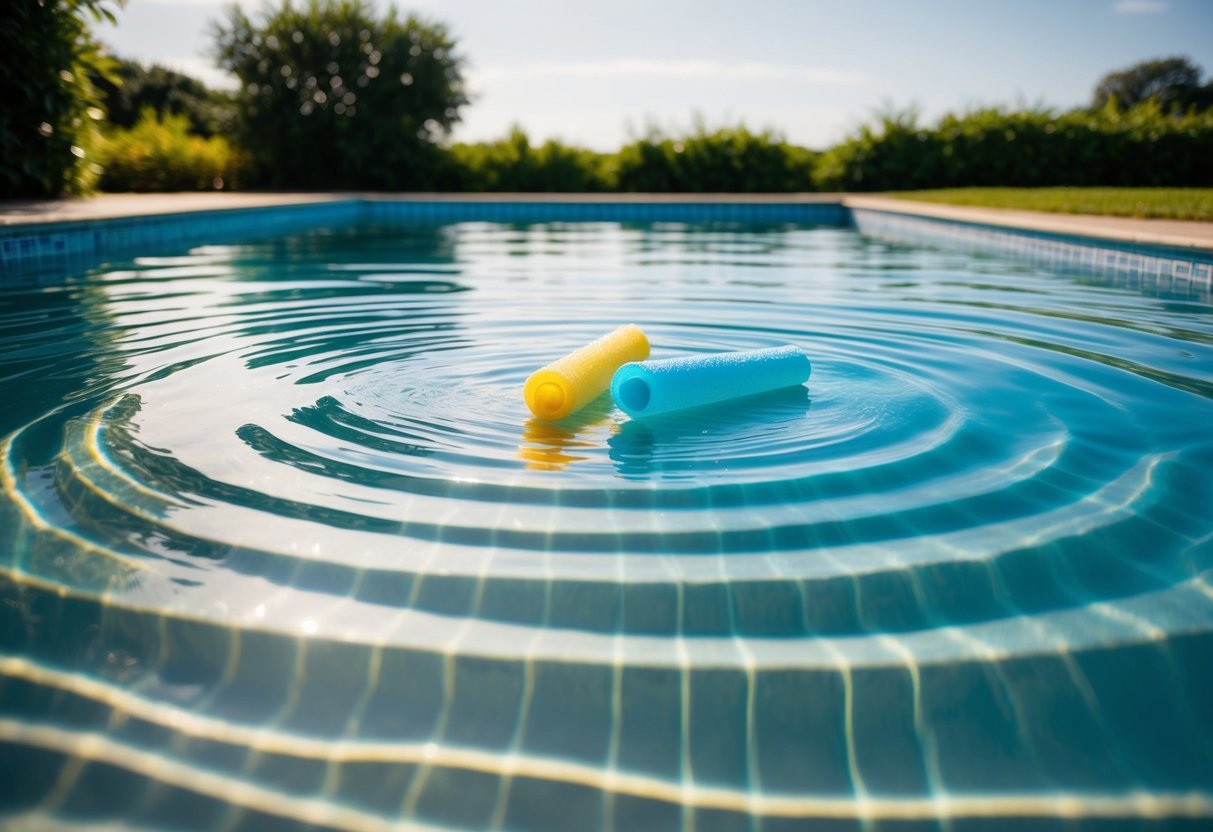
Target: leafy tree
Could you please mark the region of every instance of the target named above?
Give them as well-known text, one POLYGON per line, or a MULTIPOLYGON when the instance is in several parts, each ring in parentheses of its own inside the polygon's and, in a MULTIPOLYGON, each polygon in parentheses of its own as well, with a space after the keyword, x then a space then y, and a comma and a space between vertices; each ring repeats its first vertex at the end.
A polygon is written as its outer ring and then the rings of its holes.
POLYGON ((240 133, 251 158, 251 178, 258 184, 276 187, 394 189, 431 187, 444 158, 436 144, 459 118, 459 109, 468 102, 463 85, 463 63, 445 26, 412 16, 400 19, 394 9, 381 19, 368 0, 311 0, 299 7, 287 0, 280 8, 267 7, 255 21, 233 6, 212 32, 220 65, 236 74, 242 84, 236 102, 240 133))
POLYGON ((0 17, 0 78, 6 79, 0 120, 0 197, 41 197, 88 192, 100 170, 90 157, 99 136, 97 122, 105 115, 89 75, 106 72, 107 60, 89 33, 88 21, 115 20, 110 4, 120 5, 123 0, 5 0, 0 17))
POLYGON ((225 132, 234 116, 234 105, 231 94, 208 89, 200 80, 159 65, 146 67, 136 61, 115 59, 115 68, 108 78, 97 74, 92 79, 103 99, 109 123, 115 127, 133 128, 144 110, 150 108, 160 116, 181 115, 186 118, 190 132, 206 137, 225 132))
POLYGON ((1185 109, 1192 106, 1209 106, 1211 86, 1200 87, 1202 69, 1186 57, 1171 57, 1140 62, 1125 69, 1109 73, 1100 80, 1093 93, 1092 109, 1101 110, 1113 99, 1122 107, 1130 108, 1155 97, 1165 108, 1185 109))

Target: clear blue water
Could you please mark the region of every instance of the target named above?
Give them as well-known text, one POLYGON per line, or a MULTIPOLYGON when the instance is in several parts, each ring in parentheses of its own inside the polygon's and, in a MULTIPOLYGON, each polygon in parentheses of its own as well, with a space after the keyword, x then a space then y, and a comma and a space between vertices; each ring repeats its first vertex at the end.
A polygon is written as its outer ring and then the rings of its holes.
POLYGON ((789 226, 464 223, 336 228, 7 280, 0 296, 0 826, 75 829, 116 822, 136 828, 217 830, 434 828, 530 830, 1057 829, 1206 829, 1213 819, 1213 306, 1207 293, 1167 294, 957 252, 891 245, 844 229, 789 226), (532 422, 519 393, 525 376, 551 359, 626 321, 646 329, 658 357, 796 343, 814 360, 808 386, 637 424, 604 399, 561 424, 532 422))

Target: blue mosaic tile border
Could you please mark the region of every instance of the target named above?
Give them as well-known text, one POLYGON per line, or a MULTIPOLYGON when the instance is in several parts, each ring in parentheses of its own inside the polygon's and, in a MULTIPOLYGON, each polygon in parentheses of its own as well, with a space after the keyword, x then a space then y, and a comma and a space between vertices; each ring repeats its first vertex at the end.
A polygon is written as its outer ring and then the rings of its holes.
POLYGON ((360 205, 356 200, 274 207, 203 211, 155 216, 137 216, 99 220, 31 224, 0 227, 0 273, 31 271, 93 261, 106 256, 172 245, 188 245, 270 235, 318 224, 345 224, 358 220, 360 205))
POLYGON ((840 203, 805 202, 593 201, 423 200, 372 198, 266 207, 192 212, 177 214, 0 227, 0 274, 36 271, 154 248, 263 237, 320 225, 339 226, 361 221, 466 222, 781 222, 855 227, 864 234, 895 241, 950 247, 1014 257, 1047 269, 1073 271, 1146 284, 1152 289, 1207 296, 1213 291, 1213 253, 1074 237, 866 209, 848 209, 840 203))
POLYGON ((167 246, 221 242, 266 236, 318 225, 344 225, 363 220, 433 222, 582 222, 586 221, 645 222, 785 222, 846 226, 847 211, 840 203, 769 202, 615 202, 455 200, 400 200, 375 198, 254 208, 199 211, 189 213, 0 227, 0 274, 35 271, 79 263, 96 262, 99 258, 167 246))
POLYGON ((407 220, 429 222, 607 222, 681 222, 692 223, 715 222, 782 222, 842 226, 848 225, 847 209, 839 203, 803 202, 734 202, 572 201, 530 201, 448 200, 426 201, 371 199, 366 201, 367 218, 378 220, 407 220))
POLYGON ((852 224, 863 234, 885 240, 915 244, 940 245, 975 253, 1009 256, 1048 270, 1094 275, 1126 286, 1207 298, 1213 291, 1213 252, 1046 233, 873 210, 855 208, 850 211, 852 224))

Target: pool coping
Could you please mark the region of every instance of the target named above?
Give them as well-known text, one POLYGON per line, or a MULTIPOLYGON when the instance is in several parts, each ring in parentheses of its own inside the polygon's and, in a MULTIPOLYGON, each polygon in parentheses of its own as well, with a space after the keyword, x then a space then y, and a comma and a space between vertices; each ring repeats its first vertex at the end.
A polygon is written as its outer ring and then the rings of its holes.
MULTIPOLYGON (((659 194, 259 192, 233 193, 107 194, 87 199, 37 200, 0 202, 0 272, 34 265, 44 269, 85 255, 104 256, 146 245, 197 242, 200 233, 189 226, 205 225, 216 238, 273 233, 287 223, 320 223, 350 216, 399 217, 437 221, 605 221, 624 217, 652 221, 746 220, 752 211, 757 220, 820 222, 852 226, 865 233, 905 240, 947 238, 966 245, 1019 253, 1027 245, 1033 253, 1048 248, 1051 259, 1081 259, 1084 244, 1106 252, 1103 258, 1146 257, 1147 272, 1175 272, 1174 260, 1192 261, 1183 267, 1202 280, 1213 259, 1213 223, 1064 214, 924 203, 889 196, 833 193, 756 194, 659 194), (1169 263, 1153 263, 1160 256, 1169 263)), ((1115 260, 1117 268, 1141 271, 1140 263, 1115 260)))

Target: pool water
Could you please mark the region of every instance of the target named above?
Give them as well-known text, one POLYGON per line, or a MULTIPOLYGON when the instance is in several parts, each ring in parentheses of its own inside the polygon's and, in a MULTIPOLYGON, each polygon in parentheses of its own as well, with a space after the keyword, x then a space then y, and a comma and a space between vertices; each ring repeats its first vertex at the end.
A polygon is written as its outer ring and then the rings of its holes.
POLYGON ((0 289, 0 826, 73 829, 115 822, 143 829, 417 828, 539 830, 1046 829, 1207 829, 1213 818, 1213 304, 1207 291, 1165 292, 949 250, 897 245, 841 228, 783 225, 395 223, 330 228, 10 279, 0 289), (808 385, 667 417, 631 422, 604 397, 561 423, 531 420, 520 392, 531 371, 625 322, 648 333, 655 358, 797 344, 814 362, 808 385))

